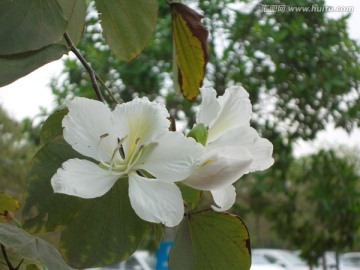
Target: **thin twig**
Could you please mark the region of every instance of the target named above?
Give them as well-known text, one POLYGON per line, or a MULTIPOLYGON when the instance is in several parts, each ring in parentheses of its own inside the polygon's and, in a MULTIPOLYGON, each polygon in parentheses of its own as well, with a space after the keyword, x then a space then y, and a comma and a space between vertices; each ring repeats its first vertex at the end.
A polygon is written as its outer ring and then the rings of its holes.
POLYGON ((18 270, 23 263, 24 261, 24 259, 21 259, 21 260, 15 269, 18 270))
POLYGON ((1 249, 3 254, 4 260, 5 258, 6 263, 8 266, 9 270, 15 270, 17 269, 13 267, 8 257, 5 246, 2 244, 0 244, 1 245, 1 249))
POLYGON ((96 78, 97 76, 95 72, 87 62, 81 54, 74 45, 70 37, 66 31, 64 34, 64 37, 70 49, 76 56, 80 61, 87 71, 89 73, 91 81, 92 81, 92 85, 94 89, 98 99, 99 100, 103 102, 104 102, 104 99, 98 86, 96 78))
POLYGON ((108 94, 115 104, 119 104, 123 102, 119 102, 114 96, 111 92, 110 90, 98 75, 96 73, 96 78, 105 89, 108 94))
POLYGON ((211 210, 211 208, 205 208, 207 209, 203 209, 195 211, 191 211, 184 213, 184 217, 194 215, 192 214, 196 214, 206 211, 211 210))

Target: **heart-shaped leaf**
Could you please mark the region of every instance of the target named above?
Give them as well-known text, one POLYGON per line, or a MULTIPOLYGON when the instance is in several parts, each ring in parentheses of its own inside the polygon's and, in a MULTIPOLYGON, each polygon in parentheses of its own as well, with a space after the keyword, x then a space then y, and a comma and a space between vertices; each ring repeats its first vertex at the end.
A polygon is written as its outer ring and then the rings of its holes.
POLYGON ((0 87, 7 85, 37 69, 38 68, 48 63, 59 59, 68 52, 67 47, 63 45, 57 44, 53 44, 55 45, 50 45, 39 50, 28 52, 11 55, 0 56, 0 68, 1 72, 0 79, 0 87))
POLYGON ((61 6, 57 0, 28 0, 24 1, 20 0, 2 0, 0 3, 0 35, 1 39, 0 46, 0 55, 9 55, 22 53, 31 51, 35 51, 60 41, 66 29, 67 23, 67 19, 64 14, 61 6))
MULTIPOLYGON (((73 44, 76 45, 80 42, 84 31, 86 11, 86 4, 85 0, 57 0, 61 6, 68 21, 67 25, 66 30, 72 40, 73 44)), ((60 43, 66 45, 66 42, 63 38, 60 43)))
POLYGON ((0 223, 0 242, 7 248, 11 248, 13 253, 24 259, 42 262, 48 269, 71 270, 72 268, 67 265, 64 261, 59 252, 51 245, 45 241, 30 234, 16 227, 6 224, 0 223))
POLYGON ((64 117, 68 112, 68 110, 62 110, 54 113, 47 118, 47 119, 43 124, 40 133, 40 140, 43 145, 49 142, 57 137, 61 136, 63 132, 62 121, 64 117))
POLYGON ((173 65, 174 71, 174 85, 175 89, 180 91, 186 99, 191 100, 197 97, 205 75, 205 68, 208 60, 207 43, 208 31, 201 23, 202 16, 190 8, 183 4, 179 3, 171 3, 172 17, 172 25, 174 49, 174 61, 173 65))
POLYGON ((237 216, 226 213, 221 213, 208 210, 188 215, 181 223, 173 246, 169 255, 169 265, 171 270, 199 270, 203 269, 210 270, 228 269, 249 270, 251 265, 250 245, 249 234, 244 222, 237 216))
POLYGON ((136 57, 142 51, 149 40, 156 26, 158 4, 156 0, 95 0, 97 9, 100 13, 101 25, 102 25, 104 38, 106 39, 111 50, 118 58, 128 61, 136 57))

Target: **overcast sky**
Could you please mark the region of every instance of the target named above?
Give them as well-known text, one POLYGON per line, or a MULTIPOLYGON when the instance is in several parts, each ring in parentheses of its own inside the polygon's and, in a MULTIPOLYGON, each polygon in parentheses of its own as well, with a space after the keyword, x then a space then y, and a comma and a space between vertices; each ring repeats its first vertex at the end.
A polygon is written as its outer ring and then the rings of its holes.
MULTIPOLYGON (((53 108, 53 98, 49 86, 50 79, 54 77, 58 77, 62 68, 62 62, 59 60, 48 64, 26 76, 7 86, 0 88, 0 104, 13 118, 20 120, 26 117, 33 117, 39 113, 39 107, 44 107, 49 109, 53 108)), ((333 127, 329 126, 326 132, 320 132, 314 142, 299 142, 297 153, 309 153, 320 147, 329 147, 340 144, 345 144, 351 146, 356 146, 360 147, 360 130, 358 129, 349 137, 346 132, 340 129, 335 130, 333 127)), ((326 4, 330 6, 354 6, 354 11, 349 20, 349 32, 352 38, 357 39, 360 43, 360 1, 356 0, 347 0, 343 1, 337 0, 327 0, 326 4)), ((328 15, 333 17, 341 16, 341 13, 332 13, 328 15)))

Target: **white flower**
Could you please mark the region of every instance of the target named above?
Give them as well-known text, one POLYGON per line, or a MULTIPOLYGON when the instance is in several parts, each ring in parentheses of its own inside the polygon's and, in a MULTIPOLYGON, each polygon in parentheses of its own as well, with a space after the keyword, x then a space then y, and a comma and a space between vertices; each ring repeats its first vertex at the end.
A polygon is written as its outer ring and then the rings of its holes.
POLYGON ((274 162, 272 156, 273 146, 269 141, 260 137, 254 128, 250 128, 250 121, 252 110, 248 93, 241 86, 227 88, 223 96, 216 98, 216 91, 211 88, 201 88, 202 100, 197 116, 197 123, 203 123, 208 129, 208 138, 205 146, 206 152, 199 164, 190 177, 182 182, 196 189, 211 191, 214 201, 218 207, 212 206, 215 211, 223 211, 227 210, 234 204, 236 197, 235 189, 232 184, 246 173, 269 168, 274 162))
POLYGON ((68 104, 69 112, 63 120, 62 124, 64 128, 63 135, 65 139, 76 151, 85 156, 92 158, 96 163, 87 160, 71 159, 63 163, 51 180, 52 186, 55 192, 86 198, 94 198, 104 195, 123 176, 128 176, 129 182, 129 196, 132 207, 139 217, 147 221, 164 224, 168 226, 175 226, 182 220, 184 212, 183 202, 180 191, 175 182, 183 180, 190 175, 203 153, 203 147, 190 138, 186 138, 181 133, 169 131, 168 113, 165 107, 157 103, 151 102, 145 98, 141 99, 137 98, 130 102, 119 105, 112 111, 101 102, 84 98, 76 98, 68 104))

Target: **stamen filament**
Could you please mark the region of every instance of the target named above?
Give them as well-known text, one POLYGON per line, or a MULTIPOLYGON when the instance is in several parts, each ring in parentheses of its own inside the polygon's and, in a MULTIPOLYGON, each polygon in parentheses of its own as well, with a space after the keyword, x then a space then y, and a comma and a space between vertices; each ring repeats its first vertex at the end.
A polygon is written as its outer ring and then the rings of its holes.
POLYGON ((101 165, 105 166, 106 168, 110 168, 110 165, 108 164, 104 161, 103 160, 101 157, 99 149, 100 149, 100 143, 103 141, 101 140, 109 135, 107 134, 103 134, 105 135, 101 135, 100 138, 99 142, 97 146, 97 158, 101 165))
POLYGON ((138 151, 135 151, 135 153, 131 158, 129 161, 129 162, 130 168, 132 164, 136 163, 139 159, 143 151, 144 145, 142 145, 140 146, 138 151))

